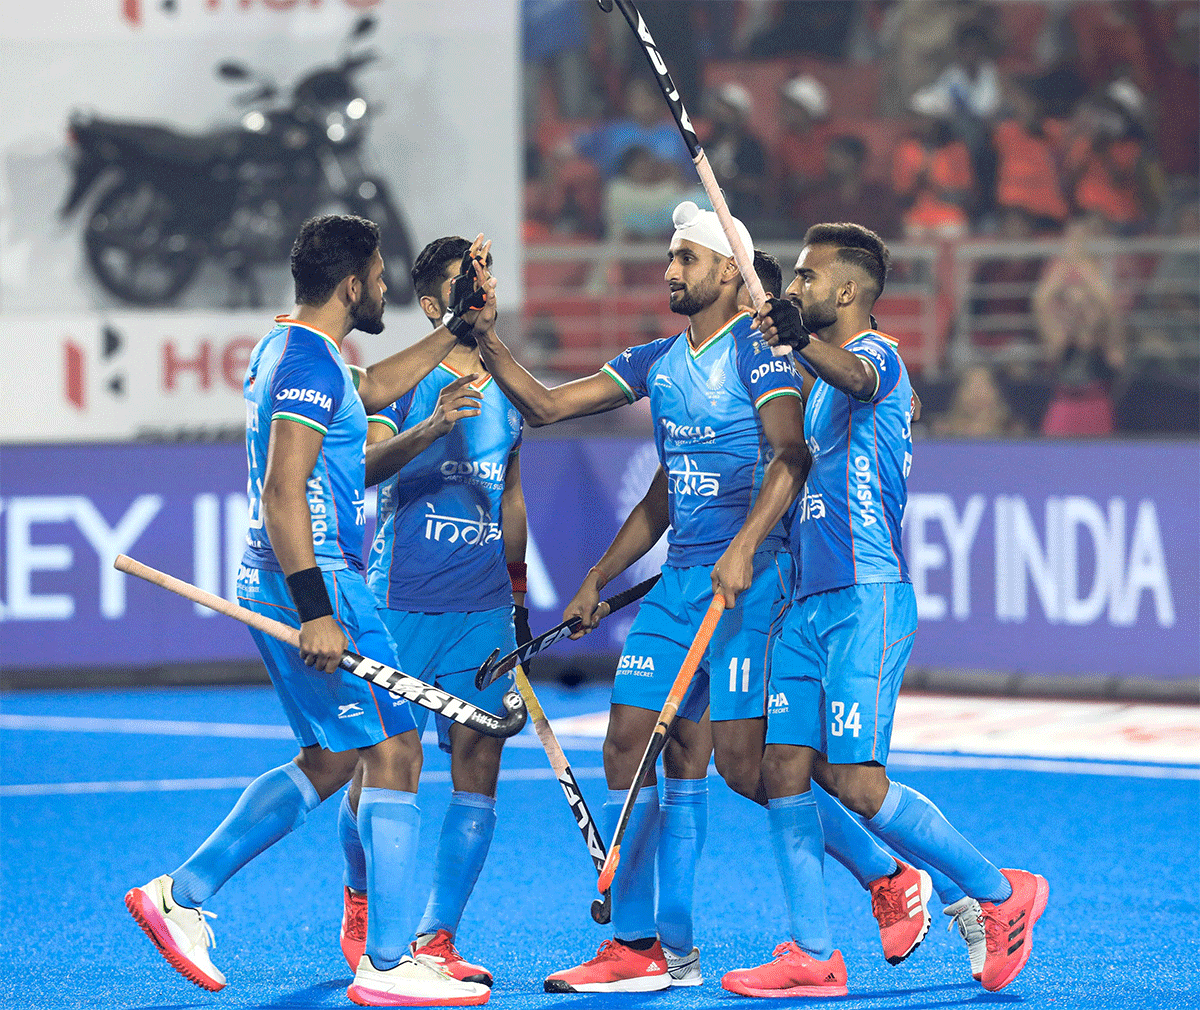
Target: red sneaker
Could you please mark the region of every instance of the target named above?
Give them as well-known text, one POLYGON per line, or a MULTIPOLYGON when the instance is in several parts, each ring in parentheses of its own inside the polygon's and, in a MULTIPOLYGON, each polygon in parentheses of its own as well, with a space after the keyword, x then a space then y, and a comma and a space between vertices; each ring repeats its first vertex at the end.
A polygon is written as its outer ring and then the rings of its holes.
POLYGON ((368 921, 368 900, 366 894, 357 892, 348 887, 344 887, 344 908, 340 931, 340 942, 342 951, 351 970, 356 970, 365 952, 368 921))
POLYGON ((998 903, 983 901, 979 903, 983 914, 986 937, 986 953, 981 980, 984 988, 990 991, 999 991, 1013 981, 1024 967, 1032 951, 1032 928, 1045 909, 1049 893, 1048 882, 1042 876, 1016 869, 1000 870, 1012 886, 1012 895, 1006 901, 998 903))
POLYGON ((455 947, 452 934, 448 930, 440 929, 422 945, 418 946, 418 940, 409 945, 414 958, 419 955, 437 962, 445 973, 456 980, 475 983, 490 987, 493 981, 491 973, 487 969, 464 960, 455 947))
POLYGON ((932 882, 928 873, 897 860, 898 871, 889 877, 882 877, 870 882, 872 912, 879 924, 880 936, 886 960, 892 965, 901 964, 919 945, 929 930, 931 919, 927 904, 932 891, 932 882))
POLYGON ((847 995, 847 973, 840 951, 834 950, 829 959, 822 961, 814 958, 803 951, 792 940, 775 947, 772 961, 759 967, 735 970, 725 974, 721 981, 722 988, 742 995, 762 997, 832 997, 847 995))
POLYGON ((672 982, 664 953, 658 940, 646 951, 638 951, 614 939, 602 943, 595 957, 578 966, 549 976, 544 983, 544 991, 558 993, 585 992, 638 992, 659 990, 669 988, 672 982))

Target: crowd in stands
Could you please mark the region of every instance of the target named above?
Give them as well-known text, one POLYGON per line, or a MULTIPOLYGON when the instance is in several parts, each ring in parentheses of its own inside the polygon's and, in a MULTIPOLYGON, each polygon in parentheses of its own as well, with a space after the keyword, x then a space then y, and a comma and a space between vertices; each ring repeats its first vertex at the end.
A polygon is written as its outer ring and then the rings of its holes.
MULTIPOLYGON (((1135 308, 1112 289, 1112 263, 1100 270, 1085 239, 1196 234, 1200 101, 1200 5, 1194 0, 827 0, 640 0, 639 7, 668 63, 731 208, 759 242, 794 241, 816 220, 858 220, 892 242, 949 243, 972 238, 1011 240, 1064 239, 1059 257, 983 262, 975 279, 997 287, 1025 284, 1034 294, 1023 301, 1057 382, 1044 412, 1031 426, 1047 433, 1106 433, 1117 427, 1114 396, 1129 363, 1125 316, 1135 308)), ((670 210, 683 198, 704 202, 691 161, 624 20, 574 0, 525 0, 526 170, 524 231, 529 243, 656 239, 670 234, 670 210)), ((1150 272, 1150 308, 1196 316, 1195 286, 1199 257, 1183 255, 1131 267, 1150 272)), ((939 424, 949 424, 991 397, 1005 398, 998 377, 965 371, 939 424)), ((1137 334, 1136 354, 1169 344, 1178 358, 1179 335, 1151 330, 1137 334)), ((1027 423, 998 408, 993 433, 1014 433, 1027 423)), ((1200 343, 1193 324, 1182 342, 1200 343)))

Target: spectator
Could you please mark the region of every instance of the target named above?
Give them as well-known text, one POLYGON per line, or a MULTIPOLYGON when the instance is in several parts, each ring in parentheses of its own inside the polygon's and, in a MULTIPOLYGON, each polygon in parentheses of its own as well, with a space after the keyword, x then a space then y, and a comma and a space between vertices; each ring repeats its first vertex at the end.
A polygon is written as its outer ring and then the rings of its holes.
POLYGON ((819 221, 851 221, 859 223, 885 238, 897 238, 901 232, 899 205, 890 187, 869 181, 865 177, 866 146, 860 137, 849 135, 834 137, 827 148, 825 177, 808 191, 796 206, 795 222, 801 229, 819 221))
POLYGON ((929 89, 944 94, 954 115, 973 121, 984 122, 994 117, 1000 109, 1001 97, 999 76, 992 54, 992 39, 987 27, 980 21, 967 21, 955 31, 954 60, 939 76, 929 89))
POLYGON ((545 158, 534 143, 526 146, 526 165, 524 191, 524 235, 529 240, 535 241, 553 234, 598 235, 600 230, 601 186, 596 166, 582 158, 563 157, 561 150, 545 158))
POLYGON ((1062 123, 1044 117, 1040 102, 1027 82, 1014 81, 1008 92, 1009 116, 996 124, 992 133, 997 159, 995 202, 1003 230, 1015 233, 1033 234, 1058 231, 1068 217, 1068 206, 1060 180, 1056 146, 1063 134, 1062 123), (1005 218, 1021 218, 1020 223, 1005 218))
POLYGON ((932 428, 935 435, 968 438, 1009 437, 1026 434, 1025 424, 1014 415, 991 369, 983 366, 973 366, 965 371, 957 384, 949 410, 946 414, 934 420, 932 428))
POLYGON ((768 7, 766 23, 750 42, 747 56, 763 58, 795 54, 810 54, 831 61, 839 61, 844 57, 855 15, 853 0, 826 0, 815 4, 805 0, 784 0, 768 7))
POLYGON ((574 143, 574 151, 594 162, 605 180, 613 178, 618 172, 624 155, 634 146, 644 147, 660 159, 679 168, 681 174, 693 171, 691 159, 674 122, 663 118, 667 110, 656 84, 639 75, 628 80, 624 94, 625 117, 611 121, 577 137, 574 143))
POLYGON ((1064 254, 1050 263, 1033 296, 1033 307, 1038 333, 1055 373, 1056 390, 1042 422, 1042 433, 1049 435, 1105 435, 1114 432, 1113 384, 1125 366, 1124 331, 1112 292, 1095 261, 1086 255, 1081 243, 1087 232, 1084 223, 1074 223, 1067 234, 1064 254))
POLYGON ((623 154, 618 175, 607 184, 605 195, 606 236, 612 240, 669 236, 673 230, 672 215, 675 206, 684 199, 707 201, 698 183, 690 189, 684 185, 675 166, 664 161, 646 147, 633 146, 623 154))
POLYGON ((954 137, 950 124, 951 109, 943 93, 932 89, 925 89, 915 95, 911 103, 914 121, 913 134, 900 142, 895 153, 893 167, 893 188, 905 207, 903 218, 906 237, 914 239, 961 237, 968 229, 968 211, 973 202, 974 180, 969 152, 965 144, 954 137))
POLYGON ((1138 118, 1145 113, 1145 101, 1140 91, 1130 81, 1122 79, 1110 84, 1103 95, 1081 103, 1063 143, 1067 188, 1076 209, 1081 212, 1098 214, 1118 231, 1131 232, 1156 209, 1163 186, 1161 170, 1145 146, 1138 118))
POLYGON ((783 207, 792 207, 805 191, 824 175, 826 152, 832 133, 828 123, 829 99, 825 86, 812 75, 801 75, 788 80, 780 89, 779 115, 780 133, 774 160, 774 176, 783 207))
POLYGON ((959 26, 976 14, 978 5, 957 0, 921 0, 921 2, 900 2, 891 4, 884 15, 879 35, 886 57, 887 84, 881 96, 881 112, 895 116, 902 115, 912 95, 937 77, 946 64, 946 55, 951 49, 959 26))
POLYGON ((703 145, 715 175, 724 192, 730 209, 734 216, 745 221, 752 221, 761 216, 766 188, 766 156, 762 146, 749 129, 748 123, 752 110, 752 100, 748 91, 739 84, 728 82, 717 88, 710 101, 708 108, 714 129, 703 145))
POLYGON ((525 66, 525 110, 527 129, 533 126, 539 117, 542 82, 545 76, 552 76, 558 114, 573 119, 581 118, 596 111, 596 99, 592 91, 587 56, 589 26, 586 8, 575 0, 523 0, 521 6, 523 25, 523 55, 525 66))

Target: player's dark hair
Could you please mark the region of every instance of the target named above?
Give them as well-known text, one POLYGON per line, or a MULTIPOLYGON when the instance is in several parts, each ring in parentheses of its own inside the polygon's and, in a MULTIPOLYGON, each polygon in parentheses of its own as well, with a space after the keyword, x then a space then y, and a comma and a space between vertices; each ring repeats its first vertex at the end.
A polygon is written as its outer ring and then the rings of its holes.
POLYGON ((826 245, 837 247, 837 259, 858 267, 870 277, 875 288, 872 304, 883 291, 890 262, 890 252, 880 236, 864 226, 853 223, 823 223, 814 225, 807 230, 803 242, 805 246, 826 245))
POLYGON ((753 259, 753 268, 768 297, 779 297, 782 289, 782 271, 778 260, 771 254, 755 249, 753 259))
POLYGON ((290 265, 295 284, 295 299, 298 304, 318 306, 327 302, 340 282, 348 276, 365 277, 372 257, 379 247, 380 235, 377 224, 360 217, 349 215, 326 215, 312 218, 304 222, 291 250, 290 265))
MULTIPOLYGON (((418 297, 428 296, 437 299, 447 266, 453 263, 457 266, 461 261, 463 256, 470 248, 471 242, 459 236, 447 236, 436 239, 425 246, 417 257, 411 271, 415 291, 418 297)), ((489 250, 486 263, 489 268, 492 263, 492 256, 489 250)))

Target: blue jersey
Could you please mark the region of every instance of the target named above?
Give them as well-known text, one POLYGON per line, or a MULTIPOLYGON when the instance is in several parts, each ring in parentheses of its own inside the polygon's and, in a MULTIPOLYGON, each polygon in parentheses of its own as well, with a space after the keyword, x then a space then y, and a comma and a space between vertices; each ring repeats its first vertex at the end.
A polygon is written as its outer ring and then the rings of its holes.
MULTIPOLYGON (((483 394, 480 415, 459 420, 454 427, 378 487, 378 530, 371 548, 368 582, 380 603, 390 609, 436 613, 478 611, 513 605, 502 534, 501 504, 508 464, 521 442, 523 420, 489 374, 476 388, 483 394)), ((442 363, 403 398, 370 419, 384 423, 398 434, 428 419, 443 387, 460 375, 442 363)))
POLYGON ((907 498, 906 482, 912 458, 910 381, 894 341, 878 332, 864 331, 842 346, 874 366, 879 384, 869 400, 859 400, 832 387, 818 377, 809 395, 805 415, 805 437, 814 461, 806 484, 791 513, 790 537, 800 572, 796 598, 856 584, 910 582, 901 544, 901 522, 907 498))
POLYGON ((262 516, 261 500, 267 462, 271 421, 281 418, 305 425, 323 434, 322 448, 306 484, 316 565, 325 571, 351 567, 363 571, 362 551, 365 522, 365 462, 366 414, 353 377, 333 339, 318 330, 280 315, 275 326, 254 348, 242 387, 247 407, 247 431, 249 526, 243 564, 252 568, 281 571, 269 541, 262 516))
MULTIPOLYGON (((667 564, 676 567, 714 564, 742 526, 756 498, 770 454, 757 411, 772 398, 783 395, 800 396, 799 379, 789 358, 776 358, 751 328, 751 315, 743 312, 734 317, 698 349, 693 349, 685 333, 628 349, 602 368, 619 385, 631 403, 643 396, 649 396, 659 459, 668 476, 670 529, 667 564)), ((778 549, 786 538, 781 524, 767 536, 762 549, 778 549)))

